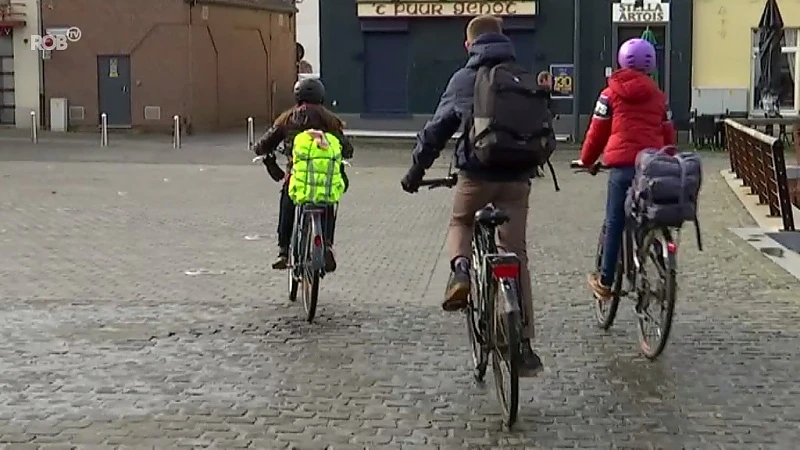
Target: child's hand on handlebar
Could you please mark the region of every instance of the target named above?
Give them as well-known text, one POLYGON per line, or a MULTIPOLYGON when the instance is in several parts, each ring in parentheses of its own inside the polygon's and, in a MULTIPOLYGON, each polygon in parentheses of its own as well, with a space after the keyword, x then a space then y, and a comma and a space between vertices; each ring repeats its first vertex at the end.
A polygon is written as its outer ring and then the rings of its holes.
POLYGON ((572 160, 570 164, 570 168, 574 169, 585 168, 587 168, 586 167, 581 160, 572 160))
POLYGON ((593 164, 589 165, 580 160, 573 160, 570 164, 570 168, 575 169, 576 172, 586 172, 593 176, 597 174, 600 170, 604 168, 601 162, 597 162, 593 164))

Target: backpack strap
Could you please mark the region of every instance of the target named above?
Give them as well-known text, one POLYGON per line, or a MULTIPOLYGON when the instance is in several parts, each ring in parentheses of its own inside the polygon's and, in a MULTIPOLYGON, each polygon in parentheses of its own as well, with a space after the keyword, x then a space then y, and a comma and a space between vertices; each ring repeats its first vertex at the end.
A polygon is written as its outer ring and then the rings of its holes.
POLYGON ((555 171, 550 159, 548 159, 546 163, 551 174, 553 180, 554 190, 559 193, 560 189, 555 171))

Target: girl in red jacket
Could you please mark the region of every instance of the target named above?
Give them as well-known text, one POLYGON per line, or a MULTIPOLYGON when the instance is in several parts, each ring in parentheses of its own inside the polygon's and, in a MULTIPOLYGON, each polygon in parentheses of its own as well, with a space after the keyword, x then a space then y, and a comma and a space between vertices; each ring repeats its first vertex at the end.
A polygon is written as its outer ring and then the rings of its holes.
POLYGON ((656 67, 656 50, 650 43, 641 39, 630 39, 622 44, 618 53, 618 61, 620 68, 609 77, 607 86, 601 93, 597 101, 588 131, 581 150, 580 163, 587 168, 592 165, 603 155, 602 163, 610 168, 607 195, 604 247, 601 274, 594 273, 589 276, 589 284, 597 298, 604 300, 611 298, 611 287, 613 282, 625 224, 625 199, 634 177, 636 157, 640 151, 650 148, 661 148, 666 145, 675 145, 676 137, 665 95, 650 76, 656 67))

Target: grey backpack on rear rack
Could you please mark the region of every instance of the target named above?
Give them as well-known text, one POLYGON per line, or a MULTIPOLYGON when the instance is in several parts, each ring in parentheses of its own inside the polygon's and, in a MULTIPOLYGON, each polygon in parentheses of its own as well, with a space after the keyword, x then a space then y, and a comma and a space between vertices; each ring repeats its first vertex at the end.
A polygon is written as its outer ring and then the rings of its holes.
POLYGON ((702 164, 699 156, 692 152, 679 153, 675 147, 670 146, 660 149, 646 149, 638 154, 636 160, 636 173, 631 187, 626 198, 626 213, 642 225, 662 226, 680 228, 687 221, 694 222, 698 246, 702 251, 702 245, 698 215, 698 198, 702 183, 702 164))
POLYGON ((529 172, 533 178, 541 166, 548 165, 556 191, 560 190, 553 167, 549 159, 556 147, 552 113, 550 109, 551 98, 550 93, 539 86, 535 75, 516 63, 500 63, 496 65, 478 67, 475 80, 472 118, 464 124, 464 139, 473 155, 483 166, 503 171, 529 172))

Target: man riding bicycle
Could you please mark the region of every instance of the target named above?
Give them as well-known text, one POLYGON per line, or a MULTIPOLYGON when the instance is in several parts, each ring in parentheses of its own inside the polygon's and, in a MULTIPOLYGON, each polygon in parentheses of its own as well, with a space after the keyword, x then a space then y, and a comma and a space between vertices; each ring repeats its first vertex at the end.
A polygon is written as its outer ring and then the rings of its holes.
MULTIPOLYGON (((526 235, 531 170, 498 170, 484 166, 474 156, 465 139, 460 139, 455 154, 455 165, 460 171, 455 189, 455 195, 447 240, 450 257, 451 274, 442 306, 445 311, 459 311, 467 306, 470 293, 471 240, 475 213, 489 203, 504 211, 511 219, 498 228, 499 245, 506 250, 517 254, 520 259, 521 302, 525 319, 521 349, 522 362, 520 376, 533 376, 542 369, 542 362, 531 346, 534 333, 532 290, 528 265, 526 235)), ((492 16, 479 16, 470 21, 467 27, 465 47, 470 55, 466 65, 453 74, 441 98, 433 117, 418 134, 411 167, 401 183, 404 190, 411 193, 418 191, 426 170, 428 170, 452 136, 472 118, 476 78, 479 68, 515 61, 514 45, 502 32, 502 20, 492 16)))
POLYGON ((589 274, 588 283, 597 298, 603 300, 611 299, 611 287, 614 280, 626 219, 625 214, 625 198, 634 178, 636 157, 642 151, 649 148, 659 148, 676 143, 675 131, 665 96, 650 75, 656 68, 656 50, 649 42, 636 38, 624 42, 618 51, 618 61, 620 68, 609 77, 607 86, 601 93, 596 103, 593 116, 581 150, 580 165, 590 167, 602 156, 604 165, 610 168, 606 204, 606 230, 601 273, 589 274))

